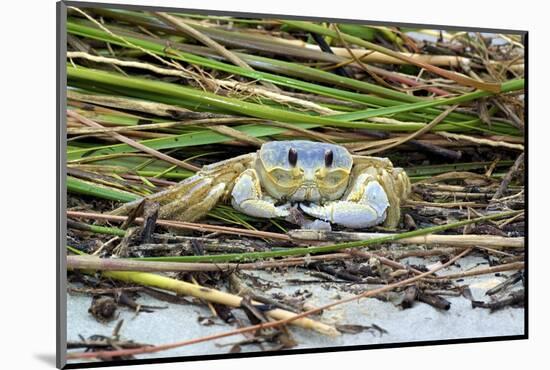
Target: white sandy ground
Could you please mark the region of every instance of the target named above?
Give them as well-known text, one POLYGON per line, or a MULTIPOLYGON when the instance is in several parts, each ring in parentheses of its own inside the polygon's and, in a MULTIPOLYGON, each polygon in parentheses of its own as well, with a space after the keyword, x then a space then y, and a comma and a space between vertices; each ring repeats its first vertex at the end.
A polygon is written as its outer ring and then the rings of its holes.
MULTIPOLYGON (((417 301, 412 308, 404 310, 391 303, 369 298, 339 306, 323 313, 322 321, 333 324, 378 325, 389 332, 382 335, 365 331, 359 334, 344 334, 335 338, 328 337, 292 326, 293 337, 299 344, 296 348, 311 348, 406 342, 430 340, 519 335, 524 333, 524 309, 510 307, 491 313, 488 309, 478 308, 473 309, 470 301, 463 297, 446 297, 452 303, 449 311, 442 311, 417 301)), ((164 344, 229 331, 234 328, 216 318, 216 325, 206 326, 199 324, 198 316, 210 316, 211 312, 206 306, 192 305, 177 305, 159 301, 144 294, 137 301, 142 304, 169 307, 152 313, 141 313, 137 316, 127 308, 117 310, 124 322, 121 332, 121 338, 149 344, 164 344)), ((80 295, 68 295, 67 340, 78 340, 80 334, 85 338, 97 334, 110 336, 118 320, 104 324, 98 322, 88 313, 91 297, 80 295)), ((207 355, 227 353, 232 345, 221 347, 219 345, 234 343, 244 339, 241 335, 221 339, 151 354, 140 355, 136 358, 207 355)), ((268 295, 279 290, 291 294, 300 289, 306 289, 313 293, 308 302, 318 305, 335 300, 339 294, 343 299, 350 294, 340 292, 337 288, 325 289, 322 284, 295 285, 281 284, 284 288, 273 288, 263 293, 268 295)), ((464 279, 460 284, 469 284, 474 299, 488 301, 485 291, 503 281, 508 272, 498 277, 493 274, 464 279)), ((291 270, 287 273, 255 272, 250 273, 262 278, 282 283, 287 279, 316 279, 297 270, 291 270)), ((487 267, 487 261, 479 257, 466 257, 460 261, 461 271, 487 267)), ((259 351, 258 346, 242 346, 242 351, 259 351)), ((439 272, 441 274, 460 271, 456 266, 439 272)), ((236 316, 243 317, 237 310, 233 310, 236 316)))

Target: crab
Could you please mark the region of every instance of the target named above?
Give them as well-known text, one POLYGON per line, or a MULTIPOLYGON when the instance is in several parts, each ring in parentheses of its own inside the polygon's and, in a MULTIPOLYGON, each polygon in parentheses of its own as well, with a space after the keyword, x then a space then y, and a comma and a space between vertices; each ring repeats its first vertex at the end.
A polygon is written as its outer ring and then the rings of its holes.
MULTIPOLYGON (((264 218, 288 217, 293 207, 316 219, 351 228, 365 228, 381 224, 388 228, 396 228, 400 219, 400 205, 410 194, 410 180, 403 169, 394 167, 388 158, 353 156, 341 145, 300 140, 289 141, 273 141, 264 143, 258 151, 205 166, 194 175, 167 189, 146 198, 160 204, 159 217, 181 221, 194 221, 202 217, 220 201, 230 202, 235 209, 248 215, 264 218)), ((126 214, 142 200, 128 203, 111 213, 126 214)))

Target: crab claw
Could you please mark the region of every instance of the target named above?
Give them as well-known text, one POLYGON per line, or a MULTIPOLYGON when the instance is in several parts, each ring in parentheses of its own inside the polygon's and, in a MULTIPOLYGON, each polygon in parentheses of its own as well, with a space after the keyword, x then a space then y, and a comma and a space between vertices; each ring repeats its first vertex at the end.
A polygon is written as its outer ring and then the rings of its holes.
POLYGON ((285 217, 289 216, 291 205, 288 203, 278 206, 275 205, 275 199, 263 194, 258 176, 254 169, 248 169, 241 174, 237 179, 231 194, 231 201, 234 208, 246 214, 257 217, 264 218, 285 217))
POLYGON ((376 225, 382 223, 385 219, 386 213, 389 203, 387 196, 382 187, 378 182, 373 181, 368 183, 365 188, 363 195, 358 202, 348 200, 336 201, 330 202, 322 206, 317 205, 312 203, 308 205, 300 204, 300 208, 310 216, 351 228, 364 228, 376 225))

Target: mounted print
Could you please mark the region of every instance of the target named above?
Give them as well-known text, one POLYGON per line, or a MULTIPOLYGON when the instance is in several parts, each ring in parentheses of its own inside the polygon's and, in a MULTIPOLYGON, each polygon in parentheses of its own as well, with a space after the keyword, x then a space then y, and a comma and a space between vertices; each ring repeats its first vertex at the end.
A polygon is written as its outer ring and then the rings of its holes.
POLYGON ((527 338, 527 150, 526 31, 415 24, 263 14, 89 3, 58 2, 59 211, 58 216, 58 368, 71 368, 214 359, 527 338))

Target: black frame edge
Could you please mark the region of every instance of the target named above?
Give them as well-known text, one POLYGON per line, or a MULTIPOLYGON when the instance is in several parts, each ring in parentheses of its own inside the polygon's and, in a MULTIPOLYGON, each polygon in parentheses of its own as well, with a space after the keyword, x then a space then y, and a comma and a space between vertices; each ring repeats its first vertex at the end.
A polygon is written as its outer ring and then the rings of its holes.
POLYGON ((525 175, 524 178, 525 200, 525 268, 523 273, 525 294, 525 319, 523 328, 526 339, 529 339, 529 127, 530 129, 529 120, 529 31, 522 32, 523 40, 523 46, 525 50, 524 57, 524 61, 525 69, 523 77, 525 81, 524 92, 524 97, 525 103, 523 109, 523 113, 525 125, 524 140, 524 166, 523 170, 525 175))
POLYGON ((121 4, 101 3, 84 1, 62 0, 67 6, 84 7, 101 7, 115 9, 150 11, 179 12, 183 12, 192 14, 229 15, 243 17, 283 18, 287 19, 324 22, 343 23, 356 23, 385 26, 416 27, 454 30, 478 32, 522 34, 528 32, 525 30, 519 30, 499 28, 488 28, 468 26, 459 26, 435 24, 415 23, 388 21, 378 21, 366 19, 357 19, 337 18, 287 14, 274 14, 225 10, 195 9, 191 9, 183 7, 175 7, 144 5, 121 4))
POLYGON ((66 367, 67 317, 66 246, 65 236, 66 232, 66 200, 67 196, 66 185, 66 94, 67 83, 65 59, 66 55, 67 34, 66 29, 67 7, 64 1, 56 2, 56 15, 57 19, 56 36, 56 86, 57 90, 56 99, 56 151, 56 175, 57 179, 56 190, 56 196, 58 204, 56 215, 56 228, 58 233, 56 239, 56 280, 57 284, 56 291, 56 367, 60 369, 66 367))

